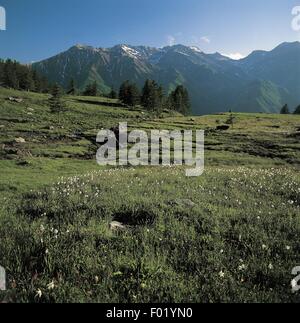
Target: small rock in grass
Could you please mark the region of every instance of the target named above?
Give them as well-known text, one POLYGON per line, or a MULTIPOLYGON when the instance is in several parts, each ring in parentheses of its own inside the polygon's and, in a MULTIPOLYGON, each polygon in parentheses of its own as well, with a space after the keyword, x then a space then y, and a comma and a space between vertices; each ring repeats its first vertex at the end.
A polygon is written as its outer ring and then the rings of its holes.
POLYGON ((122 231, 126 230, 126 226, 121 223, 117 221, 112 221, 109 225, 110 230, 113 231, 122 231))
POLYGON ((6 99, 12 102, 21 103, 23 102, 23 99, 21 98, 12 97, 9 97, 6 99))
POLYGON ((15 142, 18 143, 25 143, 26 141, 24 138, 20 137, 16 138, 15 137, 15 142))
POLYGON ((192 201, 188 199, 177 199, 173 202, 175 202, 175 206, 176 205, 184 207, 191 208, 195 207, 196 204, 192 201))

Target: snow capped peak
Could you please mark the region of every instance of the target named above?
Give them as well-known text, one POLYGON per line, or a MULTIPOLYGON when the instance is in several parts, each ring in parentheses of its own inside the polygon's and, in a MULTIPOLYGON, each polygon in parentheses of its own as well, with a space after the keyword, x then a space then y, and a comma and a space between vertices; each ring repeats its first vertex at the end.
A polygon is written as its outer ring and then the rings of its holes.
POLYGON ((196 52, 201 53, 202 52, 199 48, 195 46, 191 46, 190 49, 196 52))
POLYGON ((129 47, 126 45, 121 45, 121 48, 126 54, 127 55, 131 57, 136 59, 140 57, 140 53, 134 49, 130 47, 129 47))
POLYGON ((130 51, 133 49, 126 45, 121 45, 122 50, 126 51, 125 52, 130 51))
POLYGON ((83 50, 87 50, 93 52, 101 52, 102 49, 101 48, 97 48, 90 46, 81 44, 77 44, 70 49, 74 49, 75 47, 75 49, 83 51, 83 50))
POLYGON ((74 47, 78 49, 84 49, 88 47, 88 46, 81 44, 76 44, 74 47))

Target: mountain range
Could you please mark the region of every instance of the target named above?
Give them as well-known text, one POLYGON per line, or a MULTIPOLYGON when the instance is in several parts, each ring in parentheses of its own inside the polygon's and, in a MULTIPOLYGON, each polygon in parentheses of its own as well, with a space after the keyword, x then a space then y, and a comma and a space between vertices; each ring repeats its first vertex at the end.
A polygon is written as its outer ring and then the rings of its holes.
POLYGON ((255 51, 245 58, 240 60, 233 60, 218 53, 212 54, 206 54, 198 48, 181 45, 168 46, 163 48, 156 48, 141 46, 118 45, 111 48, 95 48, 90 46, 78 45, 72 47, 66 51, 48 59, 33 64, 33 68, 48 78, 50 82, 55 82, 67 88, 72 78, 79 89, 84 89, 87 84, 96 80, 102 93, 108 93, 113 86, 116 90, 124 80, 136 82, 138 86, 142 87, 146 79, 153 79, 162 84, 167 93, 180 84, 186 86, 189 91, 192 104, 193 113, 198 115, 216 113, 231 110, 239 112, 258 112, 277 113, 286 102, 292 108, 300 104, 300 42, 283 43, 271 51, 255 51))

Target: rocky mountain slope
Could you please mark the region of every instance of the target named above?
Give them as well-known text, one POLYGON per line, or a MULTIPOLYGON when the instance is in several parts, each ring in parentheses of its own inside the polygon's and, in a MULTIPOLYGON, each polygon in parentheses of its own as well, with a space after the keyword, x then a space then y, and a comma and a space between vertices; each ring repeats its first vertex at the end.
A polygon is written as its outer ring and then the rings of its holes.
POLYGON ((122 82, 128 79, 135 82, 141 87, 147 78, 154 79, 163 85, 166 91, 170 91, 178 84, 183 84, 189 89, 194 113, 199 114, 214 113, 231 110, 242 112, 278 112, 285 103, 289 104, 292 108, 300 103, 300 42, 293 43, 283 43, 270 52, 264 51, 255 51, 244 59, 237 61, 232 60, 218 53, 212 54, 206 54, 196 47, 190 47, 179 45, 157 48, 141 46, 118 45, 111 48, 96 48, 88 46, 77 45, 64 52, 43 61, 33 64, 34 69, 43 74, 51 81, 67 87, 71 79, 75 80, 77 86, 82 90, 90 81, 97 81, 102 92, 108 92, 111 87, 118 88, 122 82))

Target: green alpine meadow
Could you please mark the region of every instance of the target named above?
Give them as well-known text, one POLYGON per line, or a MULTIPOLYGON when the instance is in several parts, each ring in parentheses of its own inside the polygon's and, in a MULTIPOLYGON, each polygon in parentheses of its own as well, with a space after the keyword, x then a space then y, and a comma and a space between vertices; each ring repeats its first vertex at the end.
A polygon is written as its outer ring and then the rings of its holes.
MULTIPOLYGON (((174 0, 154 1, 128 0, 44 0, 0 1, 0 304, 34 304, 97 303, 97 320, 185 319, 195 317, 198 304, 263 303, 300 303, 300 6, 293 0, 251 1, 223 0, 174 0)), ((31 310, 31 317, 42 319, 31 310)))
POLYGON ((114 302, 118 303, 163 302, 297 302, 297 294, 292 292, 292 270, 299 262, 299 235, 300 231, 299 208, 300 180, 298 175, 300 154, 299 137, 300 117, 296 115, 227 113, 198 117, 185 117, 175 112, 166 112, 159 117, 141 109, 124 107, 116 100, 98 97, 64 96, 65 107, 58 124, 58 113, 52 113, 48 103, 51 95, 0 89, 1 117, 1 165, 0 258, 7 271, 7 292, 1 294, 2 301, 11 302, 114 302), (156 167, 99 167, 95 158, 97 148, 96 137, 98 129, 115 126, 120 121, 127 121, 130 129, 205 129, 205 173, 197 178, 185 177, 184 166, 156 167), (233 119, 233 124, 225 131, 215 129, 233 119), (9 97, 22 98, 22 102, 10 102, 9 97))

